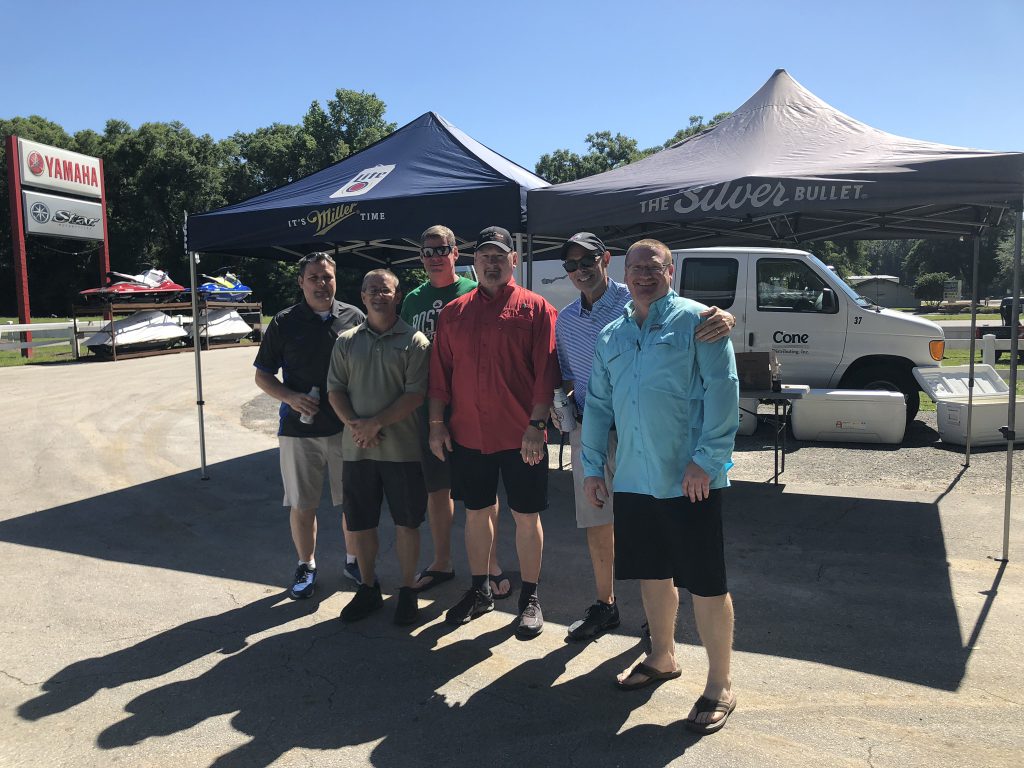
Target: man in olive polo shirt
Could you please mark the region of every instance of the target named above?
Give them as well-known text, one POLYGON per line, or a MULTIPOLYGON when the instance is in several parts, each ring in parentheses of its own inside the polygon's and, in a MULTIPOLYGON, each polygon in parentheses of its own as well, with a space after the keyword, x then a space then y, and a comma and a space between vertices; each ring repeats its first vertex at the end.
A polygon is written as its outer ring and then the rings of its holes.
POLYGON ((355 545, 363 583, 340 615, 343 622, 362 620, 382 605, 381 589, 375 574, 381 504, 385 496, 396 527, 396 545, 402 580, 394 621, 403 625, 416 623, 418 611, 414 582, 420 543, 419 527, 426 515, 427 494, 422 475, 418 409, 425 399, 429 366, 429 340, 397 315, 401 300, 398 278, 390 270, 378 269, 365 275, 360 296, 368 312, 366 322, 340 335, 333 349, 327 385, 330 404, 346 427, 342 438, 344 514, 355 545))

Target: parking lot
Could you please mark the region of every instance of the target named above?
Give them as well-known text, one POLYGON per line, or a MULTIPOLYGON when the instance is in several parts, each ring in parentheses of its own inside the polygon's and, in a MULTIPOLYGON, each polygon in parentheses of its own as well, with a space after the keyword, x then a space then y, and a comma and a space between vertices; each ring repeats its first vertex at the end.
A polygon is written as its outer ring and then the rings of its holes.
MULTIPOLYGON (((209 480, 199 479, 193 358, 180 355, 107 363, 9 368, 0 372, 0 393, 14 416, 0 449, 6 492, 0 502, 0 556, 8 586, 0 602, 5 624, 0 632, 0 765, 108 766, 565 765, 1019 766, 1024 760, 1019 639, 1024 629, 1021 553, 1021 480, 1015 480, 1009 564, 1001 564, 1005 452, 980 448, 965 471, 961 450, 938 443, 932 414, 919 417, 902 448, 793 442, 780 487, 764 483, 773 473, 770 429, 738 439, 726 514, 730 583, 737 611, 734 674, 739 708, 722 733, 697 741, 681 723, 702 685, 704 660, 685 599, 677 635, 682 679, 629 695, 613 689, 613 674, 639 658, 640 601, 635 584, 621 584, 622 626, 589 646, 564 643, 565 629, 594 598, 584 537, 573 525, 569 472, 552 472, 541 592, 547 626, 532 643, 514 639, 510 604, 454 632, 440 619, 467 581, 459 511, 454 539, 459 579, 422 596, 423 622, 409 631, 389 623, 397 573, 390 525, 383 528, 380 571, 386 610, 356 625, 342 626, 336 617, 354 592, 342 578, 337 515, 321 509, 321 590, 316 600, 293 604, 282 593, 294 564, 280 494, 272 404, 252 385, 251 350, 219 350, 203 356, 209 480)), ((504 519, 500 533, 503 562, 514 568, 513 527, 504 519)))

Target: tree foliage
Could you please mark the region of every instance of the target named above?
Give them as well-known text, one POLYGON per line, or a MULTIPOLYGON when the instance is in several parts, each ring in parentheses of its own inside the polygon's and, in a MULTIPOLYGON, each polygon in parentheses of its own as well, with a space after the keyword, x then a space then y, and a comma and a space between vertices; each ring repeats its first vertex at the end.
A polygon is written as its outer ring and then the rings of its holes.
MULTIPOLYGON (((397 127, 384 119, 386 106, 375 94, 339 89, 323 108, 315 100, 298 124, 277 123, 216 141, 208 135, 197 136, 180 122, 147 123, 135 128, 120 120, 109 120, 102 133, 87 129, 70 136, 61 126, 37 115, 0 120, 0 137, 15 136, 103 158, 108 210, 109 246, 112 270, 133 273, 146 263, 166 269, 178 283, 188 283, 188 261, 183 251, 182 230, 184 211, 201 212, 246 199, 288 183, 331 164, 387 136, 397 127)), ((99 244, 53 238, 29 237, 26 246, 32 307, 35 316, 67 312, 80 290, 98 285, 99 244)), ((199 271, 208 273, 222 267, 234 267, 271 312, 297 300, 295 267, 289 262, 205 256, 199 271)), ((0 291, 0 314, 16 313, 7 184, 0 184, 0 291)), ((358 285, 363 269, 339 269, 339 294, 358 304, 358 285)), ((0 146, 0 170, 6 180, 6 159, 0 146)))
POLYGON ((923 302, 930 302, 936 305, 942 300, 945 281, 952 279, 951 273, 943 272, 932 272, 919 275, 916 282, 915 289, 915 296, 923 302))

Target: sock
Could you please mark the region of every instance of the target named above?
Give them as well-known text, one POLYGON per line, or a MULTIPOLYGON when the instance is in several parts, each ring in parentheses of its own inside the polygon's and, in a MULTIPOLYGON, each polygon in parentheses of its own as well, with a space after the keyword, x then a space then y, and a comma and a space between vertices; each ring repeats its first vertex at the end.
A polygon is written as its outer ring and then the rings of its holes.
POLYGON ((489 578, 488 574, 482 575, 472 575, 472 587, 488 595, 492 594, 491 593, 489 578))
POLYGON ((536 594, 537 588, 537 583, 523 581, 521 585, 521 590, 519 598, 519 609, 520 613, 525 609, 530 597, 536 594))
POLYGON ((298 565, 306 565, 308 569, 312 571, 316 570, 316 566, 315 557, 307 561, 299 561, 298 565))
POLYGON ((346 554, 346 564, 350 564, 356 562, 357 559, 355 555, 350 554, 346 554))

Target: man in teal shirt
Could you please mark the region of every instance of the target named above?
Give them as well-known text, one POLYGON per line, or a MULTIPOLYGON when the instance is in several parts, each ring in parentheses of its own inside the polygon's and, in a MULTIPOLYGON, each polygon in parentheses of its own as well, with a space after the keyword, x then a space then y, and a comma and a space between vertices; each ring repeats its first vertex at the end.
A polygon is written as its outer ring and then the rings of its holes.
POLYGON ((717 342, 696 344, 694 337, 704 307, 671 291, 673 268, 671 251, 658 240, 643 240, 633 245, 626 254, 626 283, 632 298, 621 316, 599 334, 586 400, 587 408, 581 437, 585 492, 590 502, 600 508, 609 497, 604 475, 609 431, 614 423, 618 436, 614 490, 615 571, 618 579, 639 579, 653 647, 643 662, 618 675, 619 688, 630 690, 681 676, 675 661, 674 633, 680 586, 692 593, 697 628, 710 660, 705 690, 687 717, 687 727, 706 734, 720 729, 736 705, 730 677, 733 609, 726 582, 721 516, 721 491, 729 485, 727 476, 737 427, 739 391, 732 346, 728 336, 717 342))

